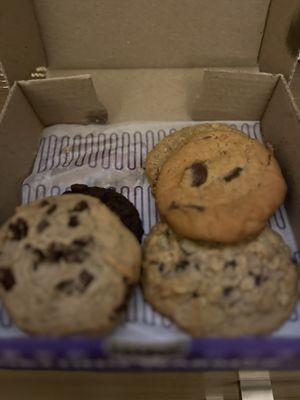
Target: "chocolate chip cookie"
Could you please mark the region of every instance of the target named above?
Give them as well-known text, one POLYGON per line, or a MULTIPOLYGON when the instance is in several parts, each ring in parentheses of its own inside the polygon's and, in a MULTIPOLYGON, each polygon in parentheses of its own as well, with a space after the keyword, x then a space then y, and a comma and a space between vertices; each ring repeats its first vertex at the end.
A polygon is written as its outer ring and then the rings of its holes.
POLYGON ((141 256, 141 248, 136 238, 121 222, 117 216, 95 198, 78 194, 76 195, 50 197, 18 208, 16 214, 5 223, 0 231, 0 296, 14 321, 20 328, 32 333, 56 335, 82 333, 102 333, 108 331, 120 320, 125 303, 131 288, 139 279, 141 256))
POLYGON ((70 191, 67 191, 62 194, 72 194, 79 193, 91 196, 97 198, 116 214, 117 214, 123 223, 137 238, 140 243, 144 232, 143 229, 142 222, 140 218, 137 210, 133 204, 123 195, 110 188, 94 187, 89 187, 83 184, 73 184, 70 191))
POLYGON ((231 243, 237 242, 251 235, 259 233, 264 227, 268 219, 283 202, 287 188, 279 166, 274 157, 273 152, 254 139, 250 139, 245 135, 230 131, 216 130, 208 135, 202 136, 192 140, 177 151, 164 163, 157 182, 156 197, 159 210, 161 215, 177 233, 190 238, 216 242, 231 243))
POLYGON ((297 299, 297 277, 296 268, 291 259, 290 251, 279 235, 268 228, 264 229, 257 238, 234 245, 214 245, 203 242, 197 242, 178 236, 163 222, 154 227, 145 242, 142 272, 142 284, 145 297, 155 309, 172 319, 179 326, 194 336, 205 337, 233 337, 237 336, 269 333, 278 328, 290 315, 297 299))
POLYGON ((170 156, 184 145, 193 139, 202 136, 206 136, 217 130, 222 131, 241 132, 233 128, 226 124, 215 123, 211 124, 204 124, 186 127, 169 135, 159 142, 147 156, 146 163, 146 173, 152 189, 152 192, 155 196, 157 181, 163 165, 170 156))

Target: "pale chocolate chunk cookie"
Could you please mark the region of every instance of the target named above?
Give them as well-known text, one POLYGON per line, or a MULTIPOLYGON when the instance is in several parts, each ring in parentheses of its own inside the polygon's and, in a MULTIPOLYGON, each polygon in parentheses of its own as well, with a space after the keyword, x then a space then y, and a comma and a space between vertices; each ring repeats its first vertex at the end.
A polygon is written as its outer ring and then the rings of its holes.
POLYGON ((164 164, 157 183, 156 198, 159 210, 161 215, 177 233, 190 238, 216 242, 233 243, 260 232, 264 227, 268 219, 284 201, 287 188, 279 166, 271 150, 264 147, 261 143, 242 134, 217 130, 207 135, 194 139, 174 153, 164 164))
POLYGON ((287 319, 293 310, 297 299, 297 277, 296 268, 292 261, 289 249, 278 234, 267 227, 254 239, 235 245, 215 245, 189 240, 176 235, 166 224, 160 223, 153 228, 144 245, 144 256, 142 270, 142 284, 145 297, 156 310, 173 320, 177 325, 194 336, 203 337, 232 337, 244 335, 257 335, 274 331, 287 319))
POLYGON ((152 149, 147 156, 146 165, 146 173, 152 189, 152 192, 155 196, 157 181, 164 163, 172 154, 193 139, 201 136, 205 136, 209 137, 209 133, 217 131, 240 132, 226 124, 215 123, 211 124, 204 124, 186 127, 175 132, 167 136, 152 149))
POLYGON ((139 279, 141 259, 141 248, 136 238, 121 222, 117 216, 95 198, 78 194, 76 195, 50 197, 18 208, 15 215, 0 229, 0 296, 13 320, 20 328, 31 333, 57 335, 81 333, 92 333, 99 334, 110 330, 119 322, 131 288, 139 279))

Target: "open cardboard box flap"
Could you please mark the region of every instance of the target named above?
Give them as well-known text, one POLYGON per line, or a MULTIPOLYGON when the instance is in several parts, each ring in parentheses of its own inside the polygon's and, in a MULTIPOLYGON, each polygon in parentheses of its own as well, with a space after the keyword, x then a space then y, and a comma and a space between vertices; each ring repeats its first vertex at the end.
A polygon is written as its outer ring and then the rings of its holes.
POLYGON ((297 57, 298 44, 294 28, 297 24, 300 5, 299 0, 250 0, 246 1, 234 0, 163 0, 132 0, 128 1, 118 0, 63 0, 2 0, 0 41, 1 58, 10 82, 29 78, 31 73, 39 66, 46 66, 49 70, 66 69, 106 69, 147 68, 253 67, 263 72, 283 73, 288 81, 292 75, 297 57))

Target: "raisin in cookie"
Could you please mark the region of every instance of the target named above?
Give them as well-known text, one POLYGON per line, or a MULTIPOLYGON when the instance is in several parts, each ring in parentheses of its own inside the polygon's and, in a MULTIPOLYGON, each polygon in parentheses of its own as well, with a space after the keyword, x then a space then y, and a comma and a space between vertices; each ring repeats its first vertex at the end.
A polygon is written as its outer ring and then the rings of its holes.
POLYGON ((117 216, 95 198, 78 194, 76 195, 50 197, 18 208, 16 214, 0 229, 0 295, 8 311, 17 325, 30 333, 56 335, 76 333, 102 333, 111 329, 120 319, 122 309, 132 285, 138 281, 141 261, 141 248, 135 236, 122 224, 117 216))
POLYGON ((171 134, 166 137, 155 146, 149 153, 146 160, 146 173, 152 189, 152 192, 155 196, 157 181, 163 165, 170 156, 184 145, 193 139, 202 136, 206 136, 215 131, 223 131, 240 132, 226 124, 215 123, 213 124, 204 124, 186 127, 171 134))
POLYGON ((133 204, 123 195, 110 188, 94 187, 89 187, 83 184, 73 184, 70 191, 67 191, 62 194, 72 194, 79 193, 91 196, 97 198, 109 208, 116 214, 117 214, 123 223, 137 238, 140 243, 144 232, 143 229, 142 222, 140 218, 137 210, 133 204))
POLYGON ((142 272, 142 283, 145 296, 155 309, 172 319, 180 327, 195 336, 204 337, 232 337, 236 336, 269 333, 278 328, 291 314, 297 298, 297 277, 296 268, 290 257, 290 251, 278 234, 266 227, 256 239, 235 245, 215 245, 193 241, 178 236, 163 222, 154 227, 145 242, 142 272))
POLYGON ((247 138, 247 136, 229 131, 215 131, 208 135, 197 138, 182 147, 169 158, 164 164, 157 183, 156 198, 160 213, 163 217, 177 233, 190 238, 218 242, 233 243, 260 232, 264 227, 268 219, 283 202, 286 194, 286 185, 279 166, 274 157, 272 152, 256 140, 247 138))

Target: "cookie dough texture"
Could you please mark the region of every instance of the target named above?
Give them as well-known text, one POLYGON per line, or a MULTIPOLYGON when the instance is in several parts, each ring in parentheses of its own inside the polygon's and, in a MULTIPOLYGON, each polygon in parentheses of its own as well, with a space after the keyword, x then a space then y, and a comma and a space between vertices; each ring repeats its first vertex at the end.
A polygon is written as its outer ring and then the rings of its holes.
POLYGON ((160 214, 177 233, 190 238, 225 243, 234 243, 260 232, 265 226, 268 220, 284 200, 287 188, 279 166, 272 152, 256 140, 250 139, 245 134, 224 130, 216 130, 205 135, 199 136, 190 141, 175 152, 165 161, 158 178, 156 189, 156 199, 160 214))
POLYGON ((244 335, 258 335, 272 332, 280 326, 289 316, 293 310, 297 297, 297 279, 296 268, 290 259, 290 251, 278 234, 266 227, 256 239, 235 245, 211 245, 182 238, 175 234, 166 224, 160 223, 153 228, 145 243, 142 276, 142 283, 145 296, 154 308, 171 319, 180 327, 194 336, 203 337, 234 337, 244 335))
POLYGON ((96 199, 89 196, 75 195, 50 197, 19 208, 16 213, 0 230, 0 296, 13 320, 20 328, 31 333, 57 335, 80 333, 100 334, 110 330, 120 319, 131 288, 139 279, 141 256, 140 245, 134 236, 121 222, 118 217, 96 199))

